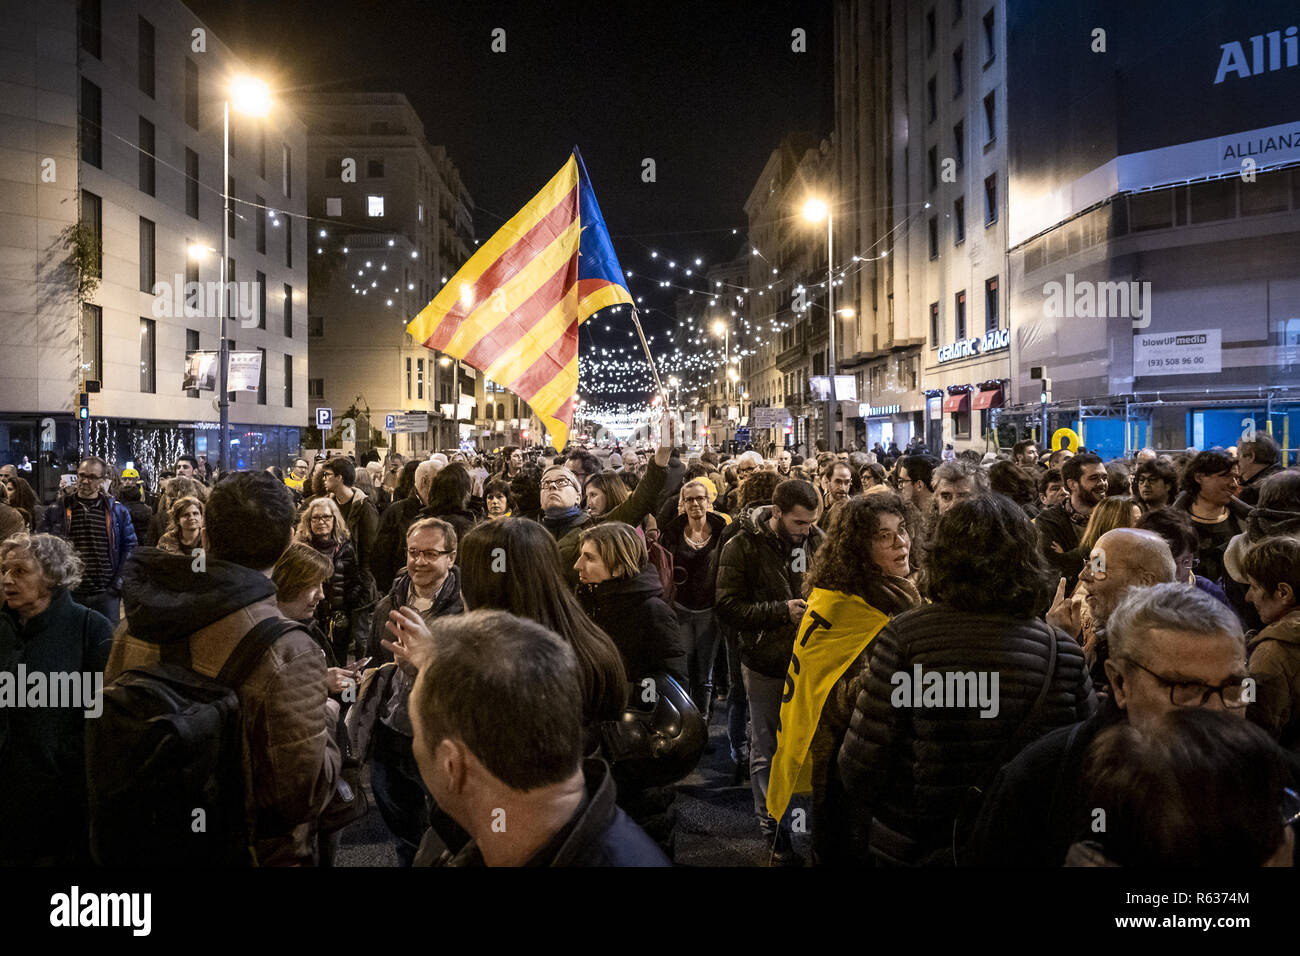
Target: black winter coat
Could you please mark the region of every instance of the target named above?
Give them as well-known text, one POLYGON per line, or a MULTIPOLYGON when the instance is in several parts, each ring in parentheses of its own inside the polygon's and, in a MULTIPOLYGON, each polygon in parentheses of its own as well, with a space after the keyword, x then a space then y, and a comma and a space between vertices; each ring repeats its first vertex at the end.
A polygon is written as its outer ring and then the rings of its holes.
MULTIPOLYGON (((408 605, 410 593, 410 577, 403 571, 394 582, 389 592, 377 603, 372 619, 366 654, 374 659, 368 666, 377 667, 393 661, 392 653, 382 646, 382 641, 390 638, 385 626, 389 618, 389 611, 408 605)), ((430 624, 438 617, 463 613, 464 607, 461 591, 459 569, 454 566, 449 569, 448 576, 439 592, 434 598, 432 607, 421 614, 426 624, 430 624)))
POLYGON ((737 631, 742 664, 761 675, 772 678, 784 678, 799 626, 789 616, 788 601, 802 598, 803 578, 825 534, 813 526, 801 550, 789 546, 769 526, 772 509, 767 506, 738 517, 733 523, 740 528, 723 546, 717 562, 715 607, 718 618, 737 631))
POLYGON ((661 525, 660 543, 672 556, 674 565, 675 601, 685 607, 695 610, 712 608, 714 601, 714 555, 719 546, 719 540, 728 523, 719 513, 710 512, 705 515, 711 531, 709 547, 697 550, 686 542, 685 535, 689 520, 685 514, 679 514, 665 525, 661 525))
POLYGON ((1049 564, 1059 575, 1067 579, 1067 593, 1072 589, 1087 558, 1079 549, 1080 543, 1085 527, 1074 523, 1063 503, 1042 510, 1033 521, 1040 534, 1043 553, 1049 564), (1058 552, 1053 548, 1053 544, 1059 545, 1062 550, 1058 552))
POLYGON ((580 585, 577 591, 578 599, 592 620, 609 635, 620 651, 628 679, 635 683, 648 674, 666 672, 688 688, 687 650, 682 641, 677 620, 672 610, 662 599, 662 589, 656 568, 648 563, 635 578, 613 578, 596 585, 580 585))
POLYGON ((954 822, 961 816, 973 823, 978 804, 968 790, 986 787, 1000 768, 1030 741, 1051 730, 1089 717, 1096 705, 1080 647, 1070 636, 1038 619, 1019 619, 1004 615, 968 613, 940 604, 917 609, 895 617, 872 641, 866 673, 838 759, 841 779, 854 805, 872 812, 871 851, 882 862, 909 865, 953 865, 954 822), (972 672, 998 676, 995 715, 982 718, 980 706, 915 706, 907 685, 893 679, 900 673, 913 683, 918 665, 924 674, 972 672), (1045 698, 1030 727, 1024 724, 1045 682, 1051 640, 1056 643, 1056 664, 1045 698), (896 707, 891 699, 897 693, 901 699, 896 707))
POLYGON ((367 602, 368 596, 360 575, 356 551, 351 541, 343 541, 331 550, 320 551, 323 555, 331 559, 334 569, 331 577, 326 583, 324 598, 317 606, 314 618, 324 632, 329 634, 329 622, 332 615, 338 613, 349 615, 367 602))
POLYGON ((378 594, 387 593, 398 573, 405 565, 406 534, 424 505, 413 492, 410 497, 395 501, 386 509, 380 521, 375 540, 371 562, 371 569, 378 594))
MULTIPOLYGON (((90 864, 85 749, 86 708, 82 706, 49 706, 53 697, 40 707, 0 707, 0 866, 86 866, 90 864)), ((21 663, 28 674, 102 673, 106 666, 112 638, 111 623, 99 613, 76 603, 66 590, 57 591, 47 609, 24 623, 8 608, 0 609, 0 670, 15 676, 21 663)), ((26 684, 16 692, 26 694, 26 684)))

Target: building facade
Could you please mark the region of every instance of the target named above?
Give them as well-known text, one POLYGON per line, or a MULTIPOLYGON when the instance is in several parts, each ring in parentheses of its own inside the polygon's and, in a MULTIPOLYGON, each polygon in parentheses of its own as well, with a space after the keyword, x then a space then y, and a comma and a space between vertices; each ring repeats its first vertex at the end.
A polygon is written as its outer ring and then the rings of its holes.
POLYGON ((77 395, 89 386, 89 449, 119 467, 131 462, 151 481, 185 451, 217 460, 215 392, 183 388, 190 352, 219 350, 223 185, 230 188, 228 287, 231 344, 261 366, 253 389, 231 393, 231 468, 259 468, 296 456, 306 415, 306 312, 305 129, 292 110, 276 100, 264 119, 231 112, 229 183, 223 183, 223 112, 232 78, 245 72, 241 60, 181 3, 153 0, 108 5, 88 1, 12 7, 2 57, 15 94, 6 98, 0 134, 11 157, 0 207, 5 271, 0 280, 0 418, 4 419, 0 457, 38 462, 34 477, 45 497, 78 455, 77 395), (78 290, 78 274, 92 281, 78 290))

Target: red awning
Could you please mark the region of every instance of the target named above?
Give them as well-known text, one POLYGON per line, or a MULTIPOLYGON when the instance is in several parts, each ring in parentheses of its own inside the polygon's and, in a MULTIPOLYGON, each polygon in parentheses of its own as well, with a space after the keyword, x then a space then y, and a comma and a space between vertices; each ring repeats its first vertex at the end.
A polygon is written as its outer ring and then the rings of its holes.
POLYGON ((1003 395, 1000 386, 999 388, 991 389, 978 392, 975 396, 971 407, 978 410, 997 408, 1001 407, 1003 395))
POLYGON ((958 412, 966 410, 969 406, 969 393, 964 392, 962 393, 948 395, 944 402, 943 408, 944 412, 958 412))

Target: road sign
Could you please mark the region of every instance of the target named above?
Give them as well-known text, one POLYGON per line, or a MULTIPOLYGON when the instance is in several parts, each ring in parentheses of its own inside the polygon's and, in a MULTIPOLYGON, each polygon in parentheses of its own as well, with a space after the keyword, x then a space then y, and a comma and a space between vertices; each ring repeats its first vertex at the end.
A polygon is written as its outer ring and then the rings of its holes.
POLYGON ((429 427, 429 416, 427 412, 407 412, 387 417, 394 419, 394 431, 398 433, 425 433, 429 427))
POLYGON ((332 427, 332 408, 328 407, 318 407, 316 410, 316 424, 319 429, 327 429, 332 427))
POLYGON ((390 433, 396 431, 396 416, 392 414, 388 414, 385 418, 385 430, 390 433))

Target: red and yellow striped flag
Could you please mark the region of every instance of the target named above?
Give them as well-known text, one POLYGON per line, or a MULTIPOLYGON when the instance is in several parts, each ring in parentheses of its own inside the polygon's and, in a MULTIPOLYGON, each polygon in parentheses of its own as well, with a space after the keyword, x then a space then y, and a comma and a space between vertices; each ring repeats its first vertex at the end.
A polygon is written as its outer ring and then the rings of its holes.
POLYGON ((408 325, 408 332, 427 347, 458 358, 525 399, 546 425, 556 449, 563 449, 572 419, 578 383, 578 326, 601 307, 633 302, 577 149, 564 166, 536 196, 486 242, 408 325))

